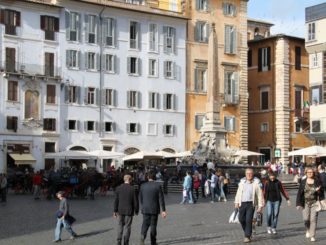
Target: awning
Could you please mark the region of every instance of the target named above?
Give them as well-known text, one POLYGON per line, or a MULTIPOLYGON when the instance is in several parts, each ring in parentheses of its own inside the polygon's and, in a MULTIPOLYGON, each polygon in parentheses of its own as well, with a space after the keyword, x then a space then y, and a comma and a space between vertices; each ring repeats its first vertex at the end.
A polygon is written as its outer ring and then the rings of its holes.
POLYGON ((26 165, 24 164, 30 165, 36 163, 36 159, 30 154, 29 153, 23 154, 15 154, 11 153, 13 154, 9 154, 12 159, 14 160, 16 165, 26 165))

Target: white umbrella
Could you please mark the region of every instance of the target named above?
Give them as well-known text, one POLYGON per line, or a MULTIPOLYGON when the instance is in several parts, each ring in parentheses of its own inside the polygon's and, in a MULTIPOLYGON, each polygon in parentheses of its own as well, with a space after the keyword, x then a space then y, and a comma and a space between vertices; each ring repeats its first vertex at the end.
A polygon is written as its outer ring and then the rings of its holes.
POLYGON ((304 156, 321 156, 326 155, 326 149, 325 147, 317 146, 313 146, 305 148, 298 150, 292 151, 288 153, 288 156, 297 156, 295 155, 304 156))
POLYGON ((140 160, 147 159, 163 159, 163 155, 157 152, 148 152, 140 151, 133 154, 126 156, 121 160, 125 161, 140 160))
POLYGON ((77 151, 67 150, 65 151, 53 153, 48 153, 44 156, 49 157, 67 158, 72 159, 87 159, 93 157, 89 152, 83 151, 77 151))
POLYGON ((159 152, 155 152, 160 155, 164 158, 175 158, 175 154, 169 152, 163 151, 157 151, 159 152))
POLYGON ((112 159, 121 158, 125 156, 125 154, 117 152, 108 151, 102 150, 97 150, 89 152, 89 154, 95 157, 98 157, 100 159, 112 159))
POLYGON ((194 155, 190 152, 192 151, 185 151, 183 152, 179 152, 174 154, 174 155, 176 158, 180 158, 192 156, 194 155))
POLYGON ((232 155, 235 156, 241 157, 256 156, 260 156, 264 154, 259 153, 246 150, 239 150, 237 151, 232 155))

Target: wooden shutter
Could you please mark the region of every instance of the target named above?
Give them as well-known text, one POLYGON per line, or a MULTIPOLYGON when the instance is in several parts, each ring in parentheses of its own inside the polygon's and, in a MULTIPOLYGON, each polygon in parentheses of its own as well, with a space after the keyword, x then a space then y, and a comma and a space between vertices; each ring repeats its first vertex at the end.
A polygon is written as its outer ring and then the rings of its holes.
POLYGON ((301 70, 301 47, 297 46, 295 48, 295 69, 297 70, 301 70))
POLYGON ((163 64, 164 67, 163 68, 164 77, 167 78, 167 61, 164 61, 163 64))
POLYGON ((102 89, 101 91, 101 95, 102 105, 107 105, 106 94, 107 96, 107 90, 109 89, 102 89))
POLYGON ((65 88, 65 95, 64 93, 65 99, 65 103, 69 103, 69 86, 66 85, 65 88))
POLYGON ((207 22, 205 25, 205 37, 204 42, 207 43, 208 43, 208 41, 210 33, 210 26, 207 22))
POLYGON ((40 26, 41 30, 45 30, 45 20, 46 16, 40 16, 40 26))
POLYGON ((76 22, 77 28, 77 38, 80 43, 82 40, 82 16, 83 15, 79 14, 77 16, 77 24, 76 22))
POLYGON ((105 18, 102 23, 102 43, 105 45, 107 45, 106 38, 107 40, 108 32, 108 18, 105 18))
POLYGON ((70 13, 67 11, 65 11, 65 19, 66 35, 66 39, 69 40, 70 40, 70 24, 71 26, 70 21, 70 13))
POLYGON ((52 17, 54 20, 54 30, 55 32, 59 32, 60 27, 59 18, 52 17))
POLYGON ((88 104, 88 87, 87 87, 85 88, 84 89, 84 104, 88 104))
POLYGON ((95 100, 95 104, 96 104, 100 106, 101 104, 101 99, 100 92, 98 88, 96 88, 95 91, 95 96, 96 96, 95 100))
POLYGON ((230 39, 231 33, 231 26, 225 26, 225 53, 229 54, 231 51, 231 37, 230 39))
POLYGON ((262 50, 263 52, 262 48, 259 48, 258 51, 258 72, 261 72, 262 70, 262 50))
POLYGON ((153 108, 152 105, 152 101, 153 103, 152 98, 152 94, 154 93, 150 92, 149 91, 149 95, 148 106, 149 104, 148 108, 152 109, 153 108))
POLYGON ((67 130, 69 129, 69 121, 68 120, 64 120, 64 129, 67 130))
POLYGON ((156 108, 156 109, 160 109, 160 94, 159 93, 155 93, 156 95, 156 106, 155 104, 156 108))
POLYGON ((167 53, 168 52, 167 47, 167 33, 168 27, 164 26, 163 27, 163 43, 164 53, 167 53))
POLYGON ((100 27, 100 22, 99 17, 96 16, 95 19, 95 26, 96 24, 95 29, 95 43, 101 44, 100 43, 101 41, 99 37, 100 35, 101 30, 100 27))
POLYGON ((197 93, 199 89, 198 78, 198 70, 196 67, 194 70, 194 89, 197 93))
POLYGON ((239 99, 238 96, 239 98, 239 77, 238 72, 234 72, 233 83, 233 99, 234 97, 233 103, 238 103, 239 99))
POLYGON ((89 63, 88 58, 88 52, 85 52, 85 69, 88 70, 89 68, 88 61, 89 63))
POLYGON ((237 52, 237 29, 235 27, 231 27, 232 29, 232 43, 231 47, 232 47, 231 53, 234 54, 238 53, 237 52))
POLYGON ((177 96, 174 94, 172 94, 172 110, 177 110, 177 96))
POLYGON ((137 67, 136 67, 138 75, 140 76, 142 73, 142 63, 140 58, 137 58, 136 65, 137 63, 137 67))
POLYGON ((131 57, 127 57, 127 73, 130 74, 131 72, 131 57))
POLYGON ((96 62, 96 68, 98 71, 102 71, 103 66, 102 68, 101 65, 101 55, 97 53, 96 54, 96 58, 95 56, 96 62))
POLYGON ((174 28, 172 28, 172 53, 176 54, 176 45, 177 47, 176 42, 176 29, 174 28))
POLYGON ((200 22, 196 22, 195 26, 195 30, 194 34, 195 34, 194 38, 196 42, 200 41, 200 22))
POLYGON ((112 46, 116 46, 117 40, 116 41, 117 36, 116 27, 117 23, 115 19, 111 19, 112 25, 112 36, 113 34, 112 41, 112 46))
POLYGON ((76 103, 81 104, 82 104, 82 98, 81 91, 82 91, 80 86, 76 86, 75 91, 76 101, 76 103))
POLYGON ((131 103, 130 105, 131 102, 130 97, 131 92, 129 91, 127 91, 127 107, 130 108, 131 107, 131 103))
POLYGON ((163 94, 163 109, 166 110, 167 108, 167 103, 166 102, 167 98, 167 94, 163 94))
POLYGON ((135 48, 140 50, 141 48, 141 26, 139 22, 136 22, 136 28, 137 36, 136 45, 138 46, 135 48))
POLYGON ((70 68, 71 61, 70 57, 71 58, 70 54, 71 50, 66 50, 66 67, 69 68, 70 68))
POLYGON ((21 16, 20 12, 16 11, 15 14, 16 22, 16 26, 20 27, 21 23, 21 16))
POLYGON ((227 3, 223 3, 223 14, 226 15, 227 15, 228 11, 227 10, 228 4, 227 3))
POLYGON ((248 67, 251 67, 252 65, 252 51, 250 48, 248 51, 248 67))
POLYGON ((271 49, 269 46, 267 49, 267 60, 268 70, 271 70, 271 49))
POLYGON ((0 23, 2 24, 6 24, 4 23, 5 21, 5 9, 0 9, 0 23))
POLYGON ((85 20, 85 42, 87 42, 88 44, 89 40, 89 16, 87 15, 84 16, 85 20))
POLYGON ((82 58, 81 51, 78 51, 77 54, 78 58, 77 56, 78 60, 78 63, 77 64, 79 69, 82 69, 82 58))

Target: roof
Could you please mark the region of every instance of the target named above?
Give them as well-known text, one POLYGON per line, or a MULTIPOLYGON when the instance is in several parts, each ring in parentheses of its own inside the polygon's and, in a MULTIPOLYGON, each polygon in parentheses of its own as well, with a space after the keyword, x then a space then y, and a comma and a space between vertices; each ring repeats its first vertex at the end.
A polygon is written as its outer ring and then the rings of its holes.
POLYGON ((254 43, 263 41, 272 39, 283 38, 294 39, 296 40, 305 42, 305 39, 300 37, 292 36, 284 34, 281 33, 281 34, 272 35, 268 37, 260 38, 262 39, 257 39, 249 40, 248 43, 254 43))
POLYGON ((305 21, 308 22, 309 22, 321 19, 326 18, 326 2, 324 3, 323 3, 309 7, 308 6, 305 10, 305 21))
POLYGON ((270 26, 274 26, 274 24, 273 23, 262 20, 252 18, 248 18, 247 21, 250 22, 254 22, 258 23, 268 26, 272 27, 270 26))

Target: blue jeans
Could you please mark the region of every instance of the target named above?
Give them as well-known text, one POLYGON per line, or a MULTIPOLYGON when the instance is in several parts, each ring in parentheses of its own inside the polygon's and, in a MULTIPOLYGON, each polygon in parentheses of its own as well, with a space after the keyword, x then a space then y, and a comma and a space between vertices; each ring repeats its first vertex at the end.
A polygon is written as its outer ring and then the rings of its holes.
POLYGON ((55 232, 55 240, 60 240, 61 238, 61 234, 62 226, 64 227, 71 236, 76 236, 76 234, 72 229, 70 225, 71 224, 69 224, 63 219, 57 219, 57 222, 55 232))
POLYGON ((212 187, 210 186, 211 197, 211 201, 215 202, 213 201, 215 201, 215 197, 219 198, 220 197, 219 193, 219 189, 216 185, 216 187, 212 187))
POLYGON ((267 226, 276 229, 278 218, 280 207, 280 201, 270 202, 272 201, 267 201, 267 226))
POLYGON ((190 188, 186 188, 187 196, 185 196, 187 197, 183 196, 182 203, 185 203, 188 199, 188 201, 191 205, 193 202, 192 192, 190 188))

